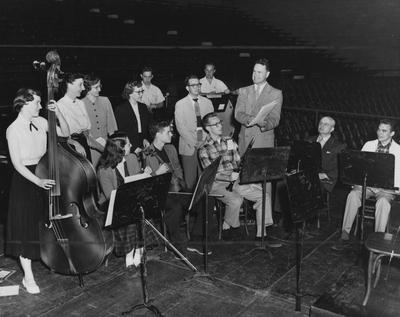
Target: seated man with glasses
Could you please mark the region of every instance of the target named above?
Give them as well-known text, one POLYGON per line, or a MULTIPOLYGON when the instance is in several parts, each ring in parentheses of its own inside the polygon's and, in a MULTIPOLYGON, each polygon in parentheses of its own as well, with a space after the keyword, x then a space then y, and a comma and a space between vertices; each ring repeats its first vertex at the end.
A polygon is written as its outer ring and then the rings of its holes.
MULTIPOLYGON (((239 174, 234 171, 239 168, 240 158, 237 144, 232 138, 222 136, 222 123, 215 112, 206 115, 202 120, 203 125, 208 134, 206 140, 199 150, 199 157, 203 168, 208 167, 217 157, 222 157, 218 170, 216 178, 211 190, 211 194, 224 195, 220 200, 226 205, 223 227, 223 234, 225 239, 230 239, 240 226, 239 215, 241 205, 244 197, 249 200, 255 202, 253 207, 256 211, 256 217, 257 225, 256 240, 260 240, 262 233, 262 229, 266 235, 266 229, 262 227, 262 189, 260 185, 254 184, 239 185, 238 178, 239 174), (233 186, 231 191, 227 188, 230 182, 234 182, 233 186)), ((270 198, 268 193, 266 199, 265 222, 266 226, 271 226, 273 223, 270 198)), ((266 237, 265 243, 269 247, 280 247, 281 243, 274 241, 270 238, 266 237)))
POLYGON ((195 75, 190 75, 185 79, 185 84, 188 95, 176 103, 175 108, 175 123, 180 136, 179 141, 179 154, 181 155, 185 181, 188 188, 190 190, 194 189, 199 173, 197 151, 204 141, 206 136, 206 134, 202 127, 201 118, 205 116, 206 114, 215 111, 210 100, 204 97, 200 96, 200 87, 201 85, 197 76, 195 75))
POLYGON ((146 105, 142 103, 143 88, 141 82, 135 81, 130 81, 125 84, 122 94, 122 98, 126 101, 116 107, 114 112, 119 130, 126 132, 132 145, 131 149, 131 153, 139 154, 141 150, 141 147, 146 147, 150 145, 148 127, 151 120, 151 116, 146 105))

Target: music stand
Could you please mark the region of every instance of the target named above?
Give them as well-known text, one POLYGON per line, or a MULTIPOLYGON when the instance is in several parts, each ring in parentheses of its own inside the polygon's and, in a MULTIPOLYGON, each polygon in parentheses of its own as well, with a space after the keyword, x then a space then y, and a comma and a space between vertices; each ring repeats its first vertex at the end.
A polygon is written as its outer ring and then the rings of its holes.
MULTIPOLYGON (((149 310, 157 316, 163 316, 155 306, 150 304, 147 288, 147 283, 146 278, 147 274, 146 257, 146 238, 144 230, 145 224, 151 224, 144 216, 157 217, 159 216, 160 210, 164 209, 170 183, 171 179, 171 173, 167 173, 158 176, 141 179, 133 182, 126 183, 117 188, 115 199, 110 199, 110 204, 113 204, 113 209, 112 222, 109 227, 114 229, 122 226, 136 223, 140 226, 139 235, 143 242, 143 253, 140 265, 143 299, 143 303, 134 306, 129 310, 122 313, 123 316, 136 310, 144 308, 149 310)), ((184 257, 162 234, 151 225, 151 228, 157 232, 170 247, 182 257, 184 257)), ((192 268, 197 271, 197 269, 185 258, 192 268)))
POLYGON ((365 210, 366 190, 367 187, 372 187, 390 190, 398 190, 394 186, 394 176, 395 158, 393 154, 351 150, 347 150, 339 154, 339 168, 341 180, 344 184, 362 186, 361 207, 361 213, 357 216, 361 217, 360 226, 360 241, 364 241, 364 226, 363 222, 365 210))
POLYGON ((290 148, 291 146, 288 162, 287 169, 288 171, 297 170, 295 171, 314 169, 321 167, 321 145, 316 142, 311 142, 300 140, 296 140, 290 143, 290 148))
POLYGON ((275 180, 283 178, 285 174, 290 150, 290 147, 265 148, 252 148, 243 158, 243 168, 240 175, 240 184, 258 183, 262 183, 262 227, 261 244, 259 248, 266 250, 264 247, 265 213, 266 203, 265 205, 266 191, 266 183, 275 180))
POLYGON ((304 171, 293 172, 285 176, 285 180, 288 191, 289 205, 293 223, 296 225, 296 302, 296 311, 301 311, 301 305, 300 283, 301 277, 301 266, 303 254, 303 246, 305 226, 305 222, 307 218, 312 217, 314 211, 318 210, 319 204, 318 199, 315 199, 320 191, 320 187, 319 183, 314 183, 304 171))
POLYGON ((193 194, 189 207, 189 213, 197 203, 203 198, 204 200, 204 211, 203 234, 203 240, 204 262, 204 273, 208 276, 208 200, 211 189, 215 179, 216 175, 221 159, 221 157, 217 157, 209 166, 204 169, 200 175, 193 194))
POLYGON ((227 106, 229 102, 229 96, 225 94, 205 94, 206 97, 212 102, 214 109, 215 112, 225 112, 227 106))

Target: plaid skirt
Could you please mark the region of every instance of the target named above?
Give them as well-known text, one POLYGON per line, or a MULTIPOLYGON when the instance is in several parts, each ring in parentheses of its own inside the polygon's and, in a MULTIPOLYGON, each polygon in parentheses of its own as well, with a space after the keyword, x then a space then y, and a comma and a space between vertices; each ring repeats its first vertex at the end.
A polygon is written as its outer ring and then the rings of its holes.
MULTIPOLYGON (((134 248, 139 248, 143 246, 143 239, 141 238, 141 234, 138 229, 141 228, 136 224, 132 224, 113 230, 114 234, 114 252, 116 256, 124 256, 128 253, 134 248)), ((158 245, 160 242, 156 235, 149 227, 145 225, 146 245, 147 247, 154 244, 158 245)))

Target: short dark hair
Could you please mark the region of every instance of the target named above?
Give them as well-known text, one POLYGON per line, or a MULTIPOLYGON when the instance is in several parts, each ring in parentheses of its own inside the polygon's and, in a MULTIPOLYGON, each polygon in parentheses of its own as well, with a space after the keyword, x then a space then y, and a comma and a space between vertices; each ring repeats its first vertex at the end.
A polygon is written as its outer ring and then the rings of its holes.
POLYGON ((207 114, 202 118, 202 124, 205 130, 206 128, 206 127, 209 123, 211 118, 215 118, 214 117, 218 118, 218 116, 216 112, 211 112, 207 114))
POLYGON ((188 86, 189 84, 189 80, 192 79, 199 79, 199 78, 198 76, 194 74, 192 74, 188 75, 185 79, 184 84, 185 82, 185 86, 188 86))
POLYGON ((391 132, 394 131, 396 131, 397 126, 397 122, 395 120, 384 118, 379 121, 378 127, 382 124, 389 125, 390 127, 391 132))
POLYGON ((92 73, 85 75, 83 79, 85 80, 84 81, 85 90, 89 90, 88 91, 92 88, 91 87, 95 85, 101 80, 100 77, 93 73, 92 73))
POLYGON ((93 73, 89 73, 91 74, 84 75, 84 85, 85 89, 82 93, 82 95, 83 97, 87 95, 87 93, 91 90, 92 86, 96 85, 101 80, 100 77, 99 77, 93 73))
POLYGON ((145 72, 152 72, 150 73, 154 74, 153 71, 153 69, 151 67, 147 66, 146 66, 142 68, 141 73, 142 74, 145 72))
POLYGON ((128 100, 130 95, 131 95, 134 90, 135 87, 139 87, 138 88, 142 87, 142 83, 139 81, 128 81, 125 85, 123 90, 122 93, 122 98, 126 100, 128 100))
POLYGON ((155 121, 150 124, 149 129, 149 133, 150 137, 154 142, 155 137, 157 133, 162 131, 165 128, 170 126, 171 124, 171 122, 164 120, 160 121, 155 121))
POLYGON ((97 168, 108 168, 110 167, 114 169, 122 160, 125 154, 125 150, 124 148, 126 144, 126 139, 128 138, 127 134, 121 131, 117 131, 108 138, 103 152, 100 158, 97 168))
POLYGON ((208 65, 213 66, 214 69, 216 69, 216 67, 214 63, 212 62, 208 62, 206 63, 205 63, 204 67, 205 69, 208 65))
POLYGON ((267 71, 270 71, 270 63, 268 59, 264 58, 259 58, 261 59, 256 60, 254 64, 254 65, 257 64, 263 65, 265 66, 267 71))
POLYGON ((64 76, 64 82, 68 84, 68 83, 72 84, 75 80, 82 78, 82 80, 85 76, 83 74, 79 73, 66 73, 64 76))
POLYGON ((75 80, 82 78, 83 80, 84 76, 84 75, 80 73, 65 73, 63 76, 63 81, 61 81, 60 89, 64 95, 67 91, 68 84, 72 84, 75 80))
POLYGON ((41 96, 40 92, 34 89, 28 88, 20 88, 17 92, 15 97, 13 101, 13 108, 16 112, 20 112, 23 106, 29 102, 34 100, 34 96, 37 95, 35 96, 41 97, 41 96))

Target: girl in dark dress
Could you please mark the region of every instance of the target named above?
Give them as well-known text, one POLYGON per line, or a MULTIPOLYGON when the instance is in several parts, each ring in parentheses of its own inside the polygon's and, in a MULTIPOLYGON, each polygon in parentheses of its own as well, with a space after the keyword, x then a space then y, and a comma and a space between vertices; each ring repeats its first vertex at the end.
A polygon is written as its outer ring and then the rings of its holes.
MULTIPOLYGON (((40 290, 34 278, 30 261, 40 259, 39 226, 39 222, 45 219, 48 208, 46 201, 46 192, 56 183, 52 179, 41 179, 35 175, 35 169, 38 162, 46 152, 48 123, 46 119, 38 115, 41 108, 41 98, 39 92, 31 89, 19 89, 13 103, 14 109, 19 113, 17 118, 7 129, 6 134, 11 161, 14 168, 14 172, 11 184, 7 228, 6 254, 20 259, 24 275, 22 283, 28 293, 37 294, 40 290)), ((60 124, 58 134, 69 137, 69 128, 63 116, 59 111, 56 103, 50 103, 48 107, 50 111, 54 111, 60 124)))

